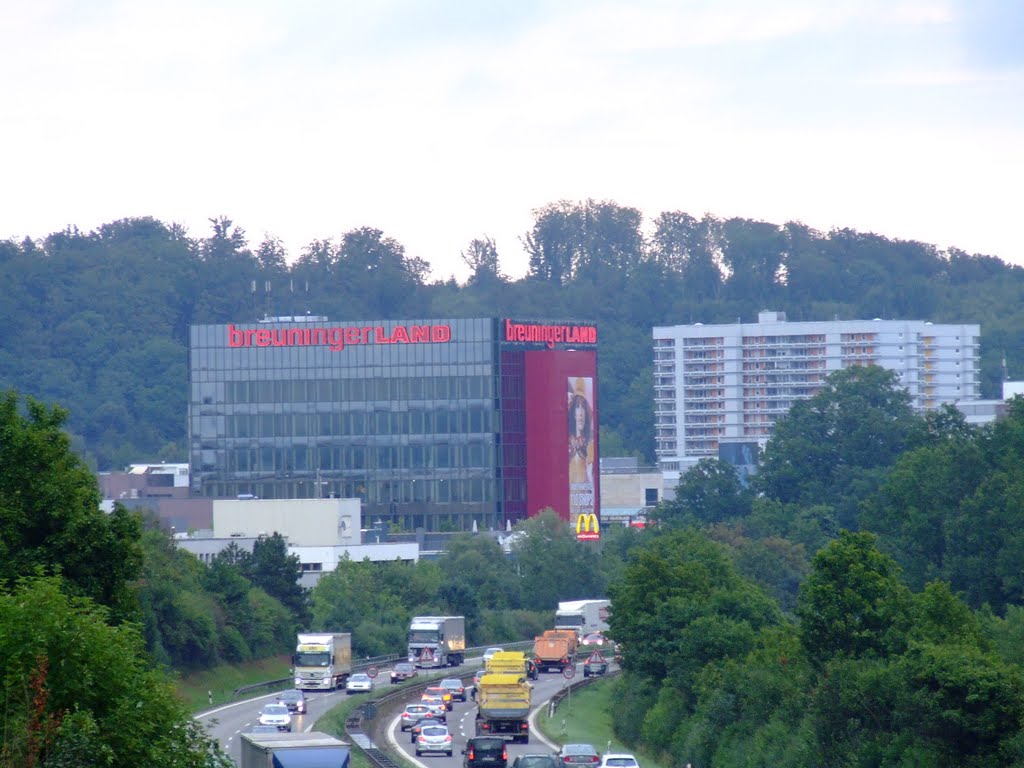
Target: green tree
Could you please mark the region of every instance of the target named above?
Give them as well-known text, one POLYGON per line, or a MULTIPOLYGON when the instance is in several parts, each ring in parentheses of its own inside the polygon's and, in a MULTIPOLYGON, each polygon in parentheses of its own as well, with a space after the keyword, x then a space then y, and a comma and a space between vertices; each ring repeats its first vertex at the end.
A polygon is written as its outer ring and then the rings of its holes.
POLYGON ((670 678, 677 688, 685 691, 706 664, 725 657, 742 656, 751 649, 755 632, 782 620, 777 607, 758 589, 739 577, 723 548, 690 528, 656 536, 649 545, 632 550, 621 581, 609 586, 612 610, 609 622, 611 637, 623 647, 623 666, 629 672, 654 680, 670 678))
POLYGON ((731 521, 750 515, 753 494, 743 487, 734 466, 720 459, 703 459, 681 475, 674 499, 661 502, 656 509, 657 522, 673 525, 691 525, 712 524, 731 521))
POLYGON ((896 373, 873 365, 851 367, 831 373, 820 392, 811 398, 794 403, 789 412, 776 423, 757 476, 757 490, 784 503, 829 504, 837 510, 841 527, 856 528, 859 502, 877 489, 900 454, 919 444, 924 435, 923 420, 912 411, 909 393, 900 387, 896 373))
POLYGON ((0 741, 0 766, 28 765, 127 768, 144 765, 191 768, 231 765, 230 760, 220 754, 178 699, 169 681, 150 666, 138 628, 129 623, 111 627, 108 612, 89 599, 64 595, 59 578, 33 579, 17 581, 10 594, 0 595, 0 695, 5 703, 3 737, 0 741))
POLYGON ((522 608, 555 611, 558 601, 590 598, 604 594, 605 588, 595 550, 585 543, 576 540, 574 530, 553 511, 549 509, 519 524, 511 544, 514 566, 519 574, 522 608))
POLYGON ((0 397, 0 588, 21 576, 36 574, 60 574, 69 592, 91 598, 110 609, 114 621, 137 616, 137 602, 131 584, 141 572, 142 558, 140 546, 141 522, 118 504, 109 516, 100 510, 100 496, 95 477, 71 451, 68 436, 63 430, 68 414, 57 406, 50 408, 29 397, 22 402, 12 390, 0 397))
POLYGON ((276 532, 269 536, 260 536, 254 543, 251 556, 243 560, 242 573, 255 585, 277 600, 291 612, 298 624, 305 625, 309 622, 307 590, 298 582, 301 576, 301 565, 298 555, 289 555, 286 541, 282 535, 276 532))
POLYGON ((871 534, 842 531, 840 537, 814 556, 811 573, 801 588, 797 610, 802 645, 811 661, 819 667, 834 658, 886 657, 904 649, 911 613, 910 593, 899 579, 899 569, 894 560, 877 549, 875 537, 871 534))

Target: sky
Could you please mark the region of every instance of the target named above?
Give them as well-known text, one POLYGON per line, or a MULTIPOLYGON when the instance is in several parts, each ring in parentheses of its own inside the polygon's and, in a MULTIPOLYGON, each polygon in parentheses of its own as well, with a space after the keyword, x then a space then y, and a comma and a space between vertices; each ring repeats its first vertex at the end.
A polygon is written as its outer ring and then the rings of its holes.
POLYGON ((466 278, 462 254, 474 238, 494 238, 503 273, 516 279, 528 271, 523 242, 538 208, 559 201, 607 200, 642 211, 646 228, 663 211, 805 224, 822 232, 844 227, 1024 263, 1020 189, 1024 170, 1024 1, 1010 0, 350 0, 8 0, 0 19, 0 239, 40 238, 72 226, 84 232, 123 218, 147 216, 182 225, 193 238, 211 234, 210 219, 225 216, 244 230, 254 250, 265 237, 279 238, 292 261, 314 240, 335 240, 353 229, 373 226, 431 264, 433 278, 466 278))

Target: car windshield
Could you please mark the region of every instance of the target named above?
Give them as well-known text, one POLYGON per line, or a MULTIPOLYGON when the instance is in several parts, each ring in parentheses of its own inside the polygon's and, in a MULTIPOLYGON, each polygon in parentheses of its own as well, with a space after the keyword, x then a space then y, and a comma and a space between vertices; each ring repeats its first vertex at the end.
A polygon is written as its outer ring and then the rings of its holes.
POLYGON ((303 699, 303 694, 299 691, 287 691, 280 694, 278 698, 283 701, 297 701, 303 699))
POLYGON ((627 767, 636 766, 637 764, 636 760, 627 757, 615 758, 610 757, 605 760, 605 766, 627 767))
POLYGON ((563 747, 562 752, 564 755, 583 756, 591 756, 597 754, 593 746, 585 744, 568 744, 563 747))
POLYGON ((448 733, 446 728, 442 726, 430 725, 432 726, 424 726, 421 730, 421 734, 428 736, 444 736, 448 733))
POLYGON ((414 706, 408 706, 405 711, 409 714, 421 715, 422 714, 428 712, 428 708, 424 706, 420 705, 414 706))
POLYGON ((474 749, 481 750, 496 750, 501 751, 505 745, 504 739, 492 738, 476 738, 471 740, 471 745, 474 749))
POLYGON ((286 706, 280 705, 267 705, 264 710, 264 714, 271 715, 280 715, 287 714, 288 710, 286 706))
POLYGON ((370 679, 368 675, 360 674, 356 674, 351 676, 350 680, 354 682, 368 682, 370 679))
POLYGON ((443 679, 440 684, 442 687, 451 688, 458 688, 463 686, 461 680, 455 679, 443 679))
POLYGON ((395 665, 395 671, 398 672, 404 672, 402 673, 413 671, 414 668, 412 664, 406 663, 400 663, 395 665))

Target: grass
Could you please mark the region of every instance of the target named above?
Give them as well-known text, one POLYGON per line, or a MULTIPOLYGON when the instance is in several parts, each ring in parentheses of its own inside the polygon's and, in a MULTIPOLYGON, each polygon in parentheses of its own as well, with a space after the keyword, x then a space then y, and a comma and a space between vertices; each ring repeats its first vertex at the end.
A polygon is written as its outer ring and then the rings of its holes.
POLYGON ((239 687, 275 679, 287 678, 290 674, 290 657, 286 655, 274 657, 232 666, 221 666, 182 677, 176 683, 177 690, 191 711, 195 712, 211 707, 210 694, 212 694, 212 706, 228 703, 236 699, 233 693, 239 687))
POLYGON ((544 735, 553 742, 560 745, 568 743, 590 743, 600 752, 625 752, 634 754, 644 768, 665 768, 650 756, 629 747, 614 736, 610 711, 615 689, 616 678, 606 678, 594 682, 563 698, 553 717, 549 718, 547 710, 538 716, 537 724, 544 735))

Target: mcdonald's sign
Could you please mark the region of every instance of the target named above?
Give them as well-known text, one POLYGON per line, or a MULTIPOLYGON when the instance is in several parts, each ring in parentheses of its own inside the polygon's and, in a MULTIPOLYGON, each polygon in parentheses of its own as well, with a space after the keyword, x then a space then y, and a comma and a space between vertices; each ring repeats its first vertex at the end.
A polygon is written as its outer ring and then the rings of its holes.
POLYGON ((577 516, 576 525, 576 538, 580 541, 595 541, 600 539, 600 524, 597 515, 592 512, 588 513, 582 513, 577 516))

